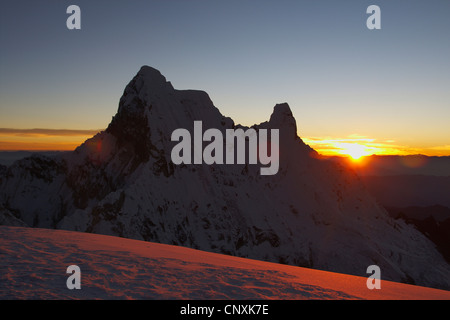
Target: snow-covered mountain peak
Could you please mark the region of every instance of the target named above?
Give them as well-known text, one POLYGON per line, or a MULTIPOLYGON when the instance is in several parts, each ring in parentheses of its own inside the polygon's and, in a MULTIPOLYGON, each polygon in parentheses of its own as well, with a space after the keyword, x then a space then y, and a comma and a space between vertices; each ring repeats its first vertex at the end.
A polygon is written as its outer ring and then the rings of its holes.
POLYGON ((136 76, 141 79, 142 79, 143 83, 145 83, 145 87, 148 89, 158 89, 165 88, 169 90, 173 89, 171 83, 167 81, 165 77, 162 75, 160 71, 156 69, 149 66, 142 66, 136 76))
POLYGON ((119 105, 118 114, 124 113, 135 114, 142 114, 143 111, 151 105, 151 101, 156 97, 160 97, 168 94, 174 92, 174 88, 158 70, 148 66, 143 66, 126 87, 120 100, 119 105))
POLYGON ((354 172, 344 167, 310 157, 312 150, 298 138, 296 122, 289 105, 285 103, 276 105, 269 120, 253 127, 257 129, 279 129, 279 170, 276 175, 260 176, 258 166, 243 164, 175 164, 171 159, 171 151, 176 142, 170 141, 174 130, 184 128, 191 132, 192 142, 200 137, 200 153, 209 143, 202 143, 202 133, 195 138, 194 121, 202 121, 202 131, 213 127, 222 131, 236 128, 233 120, 221 114, 206 92, 194 90, 176 90, 158 70, 144 65, 126 87, 119 103, 119 109, 107 129, 85 142, 76 150, 61 157, 36 157, 19 161, 0 174, 0 206, 8 217, 12 215, 29 226, 75 230, 178 245, 239 256, 364 276, 368 265, 375 264, 380 266, 386 279, 450 288, 450 267, 425 236, 406 224, 392 220, 368 193, 354 172))
POLYGON ((293 138, 297 137, 297 128, 296 121, 290 108, 287 103, 276 104, 272 114, 269 121, 269 126, 275 128, 282 128, 285 132, 285 137, 293 138))
POLYGON ((288 103, 281 103, 275 105, 273 113, 271 116, 271 121, 273 121, 278 118, 293 118, 293 116, 292 112, 288 103))

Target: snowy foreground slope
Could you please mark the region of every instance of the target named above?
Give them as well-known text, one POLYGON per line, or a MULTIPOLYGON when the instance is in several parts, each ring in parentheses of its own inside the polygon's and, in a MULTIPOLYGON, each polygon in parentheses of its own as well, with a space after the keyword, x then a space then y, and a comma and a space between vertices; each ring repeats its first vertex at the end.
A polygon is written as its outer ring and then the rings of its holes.
POLYGON ((386 281, 381 281, 381 290, 369 290, 366 286, 366 278, 266 262, 201 251, 188 248, 109 236, 61 230, 0 226, 0 299, 450 299, 450 291, 440 290, 386 281), (81 290, 69 290, 66 286, 66 280, 70 275, 66 273, 66 267, 75 264, 81 268, 81 290))

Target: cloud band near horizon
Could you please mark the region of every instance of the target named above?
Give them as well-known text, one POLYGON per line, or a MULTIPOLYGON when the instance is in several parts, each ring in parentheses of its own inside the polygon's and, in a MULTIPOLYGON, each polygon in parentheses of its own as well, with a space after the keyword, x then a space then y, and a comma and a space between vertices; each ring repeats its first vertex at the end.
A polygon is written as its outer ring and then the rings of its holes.
MULTIPOLYGON (((9 128, 0 128, 0 151, 16 151, 20 150, 29 151, 55 151, 59 150, 64 151, 73 150, 82 143, 104 129, 60 129, 38 128, 29 129, 9 128)), ((421 154, 431 156, 446 156, 450 155, 450 145, 434 146, 423 148, 414 148, 396 143, 396 140, 388 140, 378 141, 375 139, 355 134, 345 137, 301 137, 304 142, 321 154, 326 156, 337 155, 348 155, 348 149, 353 146, 358 145, 366 151, 366 155, 376 154, 377 155, 404 155, 421 154)))
POLYGON ((91 136, 101 131, 100 129, 94 130, 67 129, 54 129, 38 128, 28 129, 6 128, 0 128, 0 136, 6 135, 13 136, 72 136, 91 136))
POLYGON ((36 128, 32 129, 0 128, 0 150, 5 151, 69 151, 74 149, 85 141, 102 130, 61 129, 36 128))

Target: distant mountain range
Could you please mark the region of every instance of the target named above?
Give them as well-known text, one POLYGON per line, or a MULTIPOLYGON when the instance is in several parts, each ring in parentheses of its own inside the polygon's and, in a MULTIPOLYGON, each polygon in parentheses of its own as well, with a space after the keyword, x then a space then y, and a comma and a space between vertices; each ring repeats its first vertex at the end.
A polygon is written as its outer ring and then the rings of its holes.
POLYGON ((418 175, 441 176, 450 176, 450 156, 436 156, 414 155, 399 156, 387 155, 373 155, 364 158, 361 165, 354 165, 353 167, 363 176, 381 176, 404 175, 418 175))
POLYGON ((429 157, 421 155, 411 155, 409 156, 368 156, 360 163, 354 163, 343 157, 322 157, 322 159, 331 160, 353 168, 360 176, 369 192, 374 195, 380 204, 384 206, 390 215, 396 219, 400 219, 415 227, 430 239, 448 262, 450 262, 450 156, 434 157, 429 157))
POLYGON ((74 151, 48 155, 35 154, 0 169, 0 220, 4 224, 63 229, 110 235, 182 246, 243 257, 356 275, 365 276, 368 265, 376 264, 381 268, 383 279, 441 288, 450 288, 450 265, 429 239, 411 225, 390 216, 365 187, 364 182, 354 170, 337 162, 317 160, 317 153, 298 137, 296 122, 288 105, 284 103, 276 105, 269 120, 251 127, 257 131, 264 129, 279 129, 279 172, 275 175, 261 176, 259 165, 242 164, 230 165, 215 164, 175 165, 171 160, 171 151, 175 143, 170 139, 174 129, 185 128, 193 134, 193 121, 202 121, 204 129, 215 128, 225 133, 226 129, 247 128, 235 124, 233 120, 222 115, 205 92, 192 90, 175 90, 158 70, 144 65, 126 87, 119 103, 118 111, 106 130, 89 139, 74 151))
POLYGON ((12 165, 15 161, 29 157, 34 154, 37 154, 47 156, 53 156, 63 151, 28 151, 24 150, 22 151, 0 151, 0 166, 8 166, 12 165))

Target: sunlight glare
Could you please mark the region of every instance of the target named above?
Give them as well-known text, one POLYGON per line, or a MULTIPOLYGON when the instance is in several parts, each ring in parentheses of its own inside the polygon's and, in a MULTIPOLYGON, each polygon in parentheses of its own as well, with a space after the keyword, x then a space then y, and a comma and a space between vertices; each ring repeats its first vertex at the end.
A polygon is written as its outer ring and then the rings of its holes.
POLYGON ((341 149, 340 154, 348 156, 353 160, 357 161, 361 159, 363 157, 371 154, 368 149, 363 145, 362 145, 355 143, 338 143, 340 144, 335 145, 341 149))

